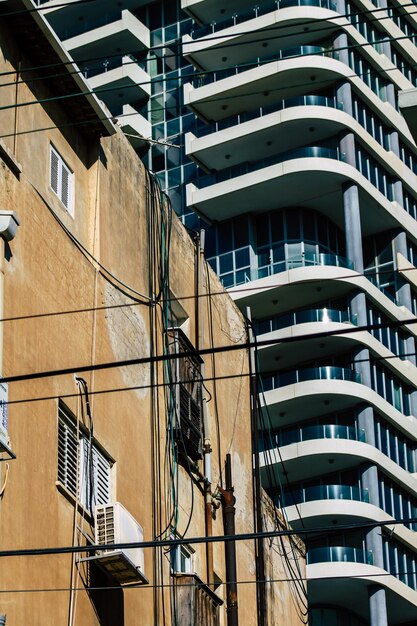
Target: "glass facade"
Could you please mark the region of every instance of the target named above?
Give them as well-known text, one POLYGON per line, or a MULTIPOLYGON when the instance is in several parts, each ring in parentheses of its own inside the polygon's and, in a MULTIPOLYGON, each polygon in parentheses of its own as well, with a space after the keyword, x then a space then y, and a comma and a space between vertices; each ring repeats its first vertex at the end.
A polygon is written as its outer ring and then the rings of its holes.
POLYGON ((344 257, 344 244, 341 231, 326 217, 313 211, 294 207, 271 213, 249 216, 244 216, 231 220, 209 230, 206 239, 206 254, 208 261, 219 276, 226 287, 236 285, 298 267, 323 264, 336 265, 351 268, 353 264, 344 257))

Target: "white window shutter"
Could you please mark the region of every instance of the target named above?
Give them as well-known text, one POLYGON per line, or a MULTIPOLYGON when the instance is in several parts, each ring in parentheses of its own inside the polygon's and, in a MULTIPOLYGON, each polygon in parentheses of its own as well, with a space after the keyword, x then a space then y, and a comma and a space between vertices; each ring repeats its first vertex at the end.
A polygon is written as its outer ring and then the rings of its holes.
POLYGON ((51 145, 50 154, 50 183, 51 187, 56 194, 60 193, 59 192, 59 159, 58 155, 51 145))
POLYGON ((110 486, 110 476, 111 466, 108 460, 95 446, 93 449, 93 462, 94 484, 94 504, 105 504, 109 503, 111 499, 110 486))
POLYGON ((68 208, 69 192, 69 177, 70 175, 68 170, 63 163, 62 165, 61 163, 61 173, 62 171, 61 178, 62 183, 61 186, 61 199, 64 205, 68 208))
POLYGON ((74 185, 74 174, 68 167, 62 158, 52 145, 50 147, 50 185, 53 191, 54 191, 71 215, 74 215, 74 193, 73 189, 74 185))
POLYGON ((77 490, 76 475, 77 453, 77 441, 75 433, 72 430, 63 420, 59 420, 58 429, 58 479, 75 497, 77 490))
POLYGON ((58 481, 65 486, 72 495, 77 496, 81 505, 88 510, 90 505, 107 504, 111 501, 111 473, 112 465, 110 460, 101 452, 93 440, 91 447, 90 442, 84 434, 80 433, 78 441, 78 486, 77 482, 77 436, 75 427, 68 423, 64 412, 60 407, 60 416, 58 422, 58 481), (91 499, 90 497, 91 489, 93 490, 91 499), (92 454, 90 459, 90 449, 92 454))

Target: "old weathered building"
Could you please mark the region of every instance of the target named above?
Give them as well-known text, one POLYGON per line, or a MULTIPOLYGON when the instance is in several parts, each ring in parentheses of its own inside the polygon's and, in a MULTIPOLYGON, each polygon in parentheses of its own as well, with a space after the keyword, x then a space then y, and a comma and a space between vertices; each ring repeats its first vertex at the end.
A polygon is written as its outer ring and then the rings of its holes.
MULTIPOLYGON (((2 390, 0 551, 133 542, 184 539, 190 542, 154 547, 30 555, 0 555, 0 612, 10 624, 126 625, 147 624, 226 624, 235 611, 233 583, 237 583, 239 623, 298 626, 303 620, 300 593, 304 571, 303 547, 294 539, 269 539, 263 544, 266 584, 255 584, 260 570, 251 533, 255 530, 252 430, 246 326, 240 313, 203 259, 200 235, 190 236, 172 213, 154 178, 147 172, 130 144, 90 91, 38 11, 32 11, 30 0, 1 3, 0 30, 0 179, 1 191, 0 231, 5 243, 0 266, 2 390), (250 534, 244 541, 207 543, 205 536, 223 536, 226 505, 234 506, 234 532, 250 534), (230 576, 233 567, 233 544, 236 550, 236 581, 230 576)), ((286 528, 270 501, 262 508, 263 530, 286 528)))

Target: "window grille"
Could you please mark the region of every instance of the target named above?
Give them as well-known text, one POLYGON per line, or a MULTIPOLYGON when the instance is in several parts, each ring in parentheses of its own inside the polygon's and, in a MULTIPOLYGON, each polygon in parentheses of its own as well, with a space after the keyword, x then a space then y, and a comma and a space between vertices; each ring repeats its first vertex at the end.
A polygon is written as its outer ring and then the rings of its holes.
POLYGON ((171 366, 173 389, 175 399, 176 437, 179 452, 183 453, 194 461, 200 460, 202 456, 202 396, 201 392, 202 382, 200 370, 201 358, 195 353, 195 350, 184 333, 178 327, 168 330, 170 350, 171 354, 175 354, 179 357, 173 360, 171 366))

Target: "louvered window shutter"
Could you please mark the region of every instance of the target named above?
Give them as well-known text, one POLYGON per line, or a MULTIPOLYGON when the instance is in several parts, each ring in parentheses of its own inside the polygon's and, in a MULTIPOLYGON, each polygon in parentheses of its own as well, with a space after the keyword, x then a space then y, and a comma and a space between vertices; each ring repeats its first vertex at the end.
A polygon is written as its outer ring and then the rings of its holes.
POLYGON ((60 199, 70 214, 73 215, 74 211, 74 193, 73 189, 74 183, 74 174, 65 163, 60 155, 51 144, 50 149, 50 185, 52 189, 60 199))
POLYGON ((110 474, 111 466, 108 460, 97 448, 93 448, 93 465, 94 487, 94 502, 96 505, 109 503, 111 498, 110 487, 110 474))
POLYGON ((58 195, 59 193, 59 157, 51 145, 50 154, 50 185, 54 192, 58 195))
POLYGON ((69 199, 70 193, 69 195, 70 181, 70 172, 62 162, 61 167, 61 173, 62 171, 61 178, 62 183, 61 186, 61 199, 64 205, 68 208, 69 206, 69 199))
POLYGON ((77 492, 76 474, 77 460, 77 441, 75 433, 72 430, 63 420, 59 420, 58 429, 58 480, 75 496, 77 492))
POLYGON ((80 433, 78 456, 78 491, 77 487, 77 438, 75 428, 70 425, 65 418, 60 417, 58 423, 58 481, 66 487, 70 493, 77 497, 81 505, 87 509, 94 505, 108 504, 111 499, 111 471, 112 465, 108 458, 100 451, 93 441, 91 448, 91 459, 89 441, 84 435, 80 433), (93 490, 90 498, 91 489, 93 490))

